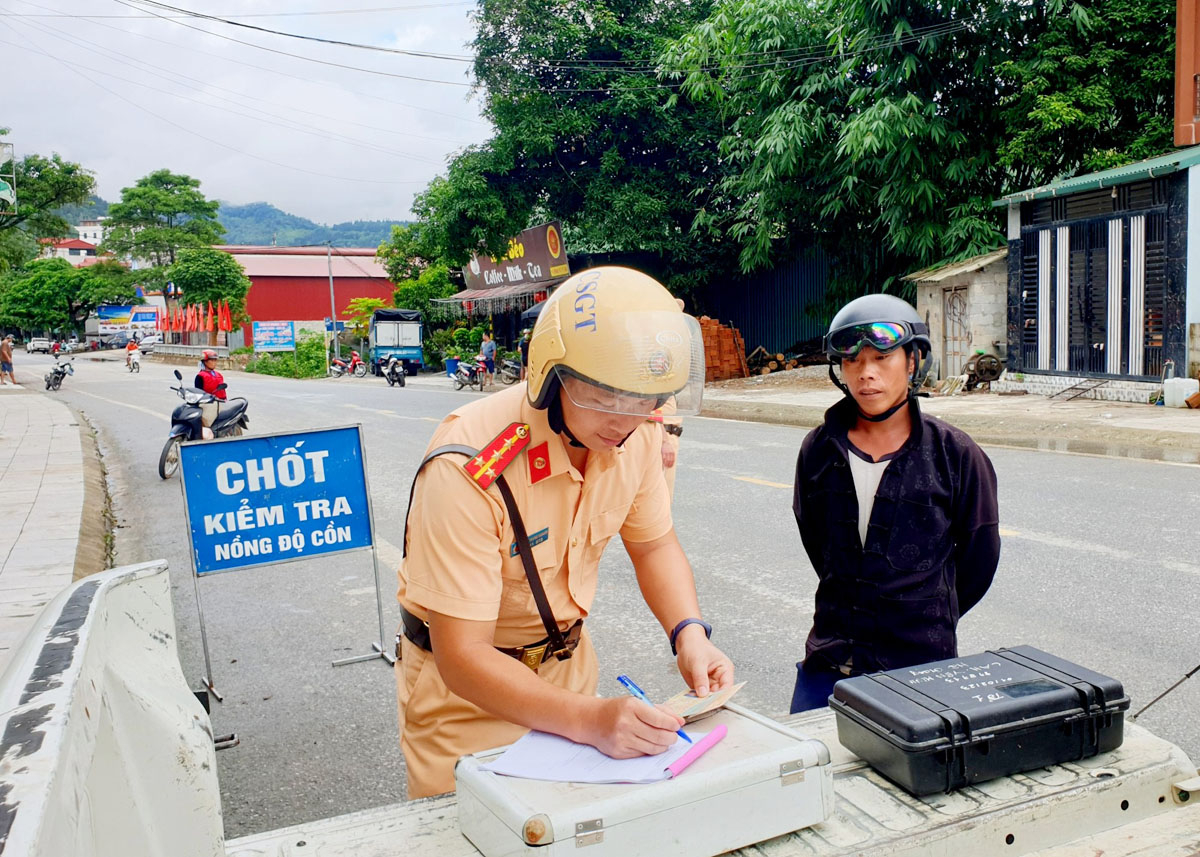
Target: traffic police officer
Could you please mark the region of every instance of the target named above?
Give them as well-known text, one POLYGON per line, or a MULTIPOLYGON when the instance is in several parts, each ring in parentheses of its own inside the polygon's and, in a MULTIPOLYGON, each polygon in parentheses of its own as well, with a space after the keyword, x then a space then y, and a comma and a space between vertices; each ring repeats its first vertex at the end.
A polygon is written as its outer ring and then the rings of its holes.
POLYGON ((621 758, 661 752, 675 742, 679 719, 627 696, 597 698, 597 661, 584 621, 595 597, 599 559, 610 538, 619 534, 633 563, 643 597, 662 626, 685 682, 701 696, 733 683, 733 664, 708 639, 712 629, 702 620, 691 569, 674 532, 661 457, 661 430, 646 418, 673 395, 680 415, 698 412, 704 377, 703 347, 698 322, 681 312, 671 295, 652 278, 626 268, 604 267, 583 271, 564 282, 545 304, 531 339, 527 382, 460 408, 438 426, 414 485, 398 582, 403 625, 397 680, 401 742, 407 765, 410 799, 454 790, 453 767, 459 756, 512 742, 530 728, 559 734, 621 758))

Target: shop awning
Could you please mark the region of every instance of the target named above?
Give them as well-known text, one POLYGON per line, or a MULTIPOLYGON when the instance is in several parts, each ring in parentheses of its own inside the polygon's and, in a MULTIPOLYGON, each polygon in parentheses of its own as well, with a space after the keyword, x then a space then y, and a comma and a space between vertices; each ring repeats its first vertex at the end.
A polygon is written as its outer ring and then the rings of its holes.
POLYGON ((494 314, 517 310, 523 310, 539 301, 534 295, 548 292, 565 278, 559 278, 552 280, 514 284, 486 289, 465 289, 446 298, 434 300, 434 303, 445 305, 448 309, 457 310, 464 314, 494 314))

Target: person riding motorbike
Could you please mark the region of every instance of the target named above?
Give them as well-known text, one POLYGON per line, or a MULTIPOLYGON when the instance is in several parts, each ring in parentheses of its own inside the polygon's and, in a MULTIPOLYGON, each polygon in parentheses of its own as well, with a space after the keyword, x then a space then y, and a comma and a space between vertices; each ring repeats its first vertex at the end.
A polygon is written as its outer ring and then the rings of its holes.
POLYGON ((211 349, 205 349, 202 353, 202 367, 195 378, 194 386, 211 394, 223 402, 227 398, 225 389, 220 387, 224 380, 222 375, 216 369, 217 352, 211 349))
POLYGON ((127 369, 129 367, 132 359, 133 353, 140 350, 140 346, 137 340, 133 339, 130 339, 126 346, 126 359, 125 361, 127 369))

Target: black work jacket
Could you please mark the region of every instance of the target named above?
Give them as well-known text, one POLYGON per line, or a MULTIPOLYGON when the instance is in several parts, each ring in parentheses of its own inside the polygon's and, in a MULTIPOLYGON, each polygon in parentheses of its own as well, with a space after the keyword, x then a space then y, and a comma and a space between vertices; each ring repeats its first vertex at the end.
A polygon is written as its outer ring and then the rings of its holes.
POLYGON ((835 666, 851 662, 853 674, 898 668, 957 656, 956 628, 959 617, 978 602, 990 586, 999 560, 997 484, 991 461, 965 433, 933 417, 923 415, 915 399, 911 400, 912 434, 884 471, 876 494, 864 546, 858 533, 858 501, 847 458, 847 434, 856 422, 857 406, 848 397, 826 411, 825 424, 806 435, 798 457, 793 508, 806 551, 819 577, 812 628, 805 649, 815 665, 835 666))

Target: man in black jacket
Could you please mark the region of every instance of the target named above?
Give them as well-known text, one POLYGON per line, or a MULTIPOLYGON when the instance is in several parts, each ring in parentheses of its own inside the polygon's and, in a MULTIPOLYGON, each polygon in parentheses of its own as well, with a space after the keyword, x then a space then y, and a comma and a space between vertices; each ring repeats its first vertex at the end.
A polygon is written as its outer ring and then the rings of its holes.
POLYGON ((921 412, 914 393, 928 370, 930 344, 927 327, 909 304, 891 295, 871 294, 852 301, 835 316, 825 340, 832 380, 847 396, 827 411, 824 424, 806 436, 798 456, 793 506, 804 547, 819 577, 813 622, 794 691, 791 712, 824 706, 835 682, 848 676, 957 657, 957 620, 981 599, 991 585, 1000 554, 996 477, 989 459, 965 433, 921 412))

